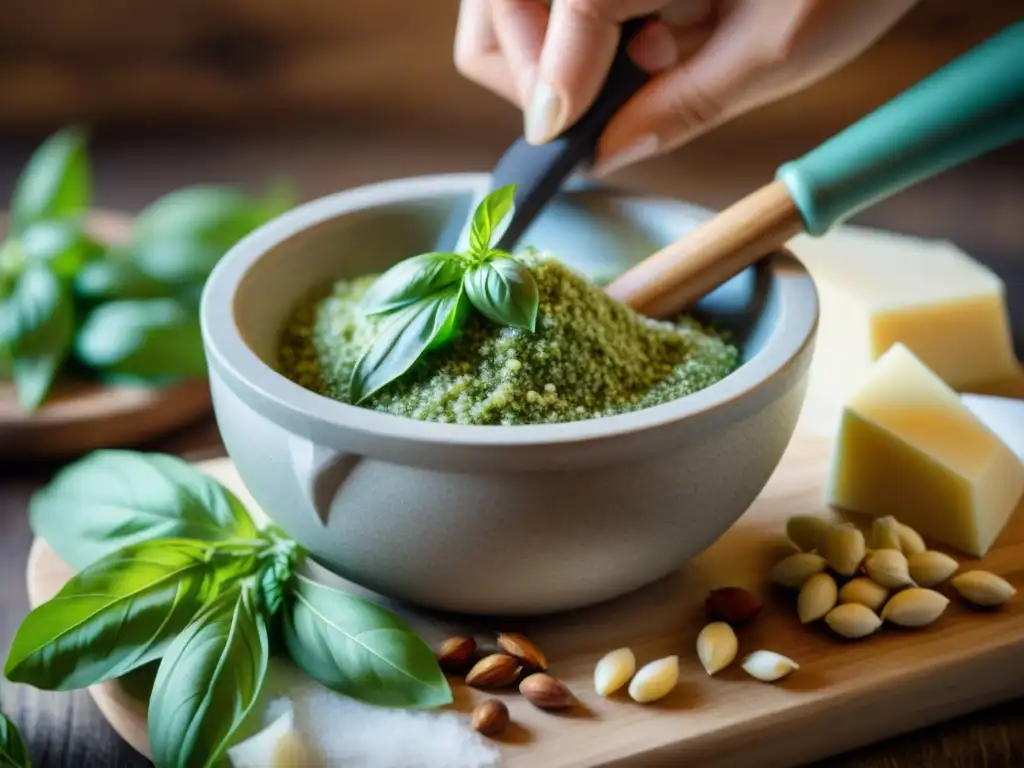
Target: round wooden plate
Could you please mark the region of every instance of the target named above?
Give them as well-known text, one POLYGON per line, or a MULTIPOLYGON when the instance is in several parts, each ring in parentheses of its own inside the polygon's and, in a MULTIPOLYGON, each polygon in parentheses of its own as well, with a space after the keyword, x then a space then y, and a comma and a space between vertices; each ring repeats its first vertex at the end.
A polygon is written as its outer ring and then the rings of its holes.
MULTIPOLYGON (((115 387, 94 382, 65 380, 57 383, 43 406, 30 416, 19 409, 14 386, 9 382, 0 380, 0 456, 25 459, 62 458, 76 455, 101 447, 123 447, 148 441, 193 422, 210 412, 211 404, 208 382, 204 378, 161 388, 115 387)), ((131 215, 112 211, 98 211, 89 215, 89 229, 95 237, 110 243, 124 242, 130 233, 131 215)), ((0 231, 6 227, 0 221, 0 231)))

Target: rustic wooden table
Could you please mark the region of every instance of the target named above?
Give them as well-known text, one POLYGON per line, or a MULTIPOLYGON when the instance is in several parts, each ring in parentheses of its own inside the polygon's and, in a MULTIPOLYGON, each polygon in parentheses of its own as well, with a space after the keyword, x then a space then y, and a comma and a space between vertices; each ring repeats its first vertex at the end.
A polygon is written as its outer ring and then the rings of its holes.
MULTIPOLYGON (((107 139, 94 146, 99 204, 135 210, 171 187, 198 182, 233 182, 257 189, 267 179, 283 175, 297 183, 303 198, 390 177, 487 168, 514 133, 512 129, 475 142, 451 135, 396 141, 380 131, 360 137, 335 133, 284 137, 193 136, 181 138, 107 139)), ((1017 147, 956 170, 904 194, 857 219, 860 223, 953 240, 998 271, 1007 282, 1018 349, 1024 358, 1024 186, 1024 151, 1017 147)), ((1017 701, 826 761, 840 768, 864 767, 993 768, 1024 765, 1024 690, 1017 701)), ((36 766, 144 766, 149 764, 118 738, 84 692, 46 693, 0 680, 0 708, 15 720, 26 738, 36 766)), ((769 177, 775 165, 823 138, 812 136, 775 137, 771 148, 753 147, 725 129, 717 138, 705 140, 667 160, 648 163, 621 176, 622 184, 678 195, 715 208, 726 204, 769 177)), ((30 495, 51 477, 57 466, 7 463, 0 467, 0 657, 4 657, 15 629, 27 610, 24 570, 31 537, 25 514, 30 495)), ((145 448, 201 458, 223 453, 215 423, 210 419, 145 448)), ((6 142, 0 149, 0 199, 7 199, 17 170, 31 145, 6 142)))

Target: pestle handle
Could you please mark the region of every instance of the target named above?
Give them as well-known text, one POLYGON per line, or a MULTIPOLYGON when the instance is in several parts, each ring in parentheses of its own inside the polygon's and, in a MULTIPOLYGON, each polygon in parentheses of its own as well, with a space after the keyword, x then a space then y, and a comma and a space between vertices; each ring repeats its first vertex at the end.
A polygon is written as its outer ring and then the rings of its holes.
MULTIPOLYGON (((622 22, 618 47, 605 81, 591 106, 579 119, 560 135, 543 145, 532 145, 521 136, 504 152, 492 171, 488 192, 509 184, 517 184, 513 214, 495 247, 502 250, 513 250, 521 237, 555 194, 559 192, 567 178, 591 161, 600 136, 610 119, 650 79, 650 75, 633 62, 628 52, 630 42, 654 16, 646 15, 622 22)), ((464 246, 468 235, 467 211, 459 209, 454 212, 438 239, 436 250, 457 250, 464 246)))
POLYGON ((802 157, 779 166, 775 181, 726 209, 704 225, 635 266, 605 288, 608 295, 644 314, 661 318, 681 311, 803 230, 817 237, 856 213, 912 185, 980 155, 1024 137, 1024 22, 1018 22, 992 37, 802 157))

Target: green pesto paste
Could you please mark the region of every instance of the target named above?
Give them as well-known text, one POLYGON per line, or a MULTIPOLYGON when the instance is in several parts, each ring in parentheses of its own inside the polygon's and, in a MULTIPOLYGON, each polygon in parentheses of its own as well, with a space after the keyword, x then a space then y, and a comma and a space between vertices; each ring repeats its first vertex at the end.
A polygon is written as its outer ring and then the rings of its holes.
MULTIPOLYGON (((606 296, 601 289, 553 257, 539 254, 521 257, 533 272, 541 293, 535 333, 499 326, 474 313, 459 337, 420 359, 406 374, 362 402, 363 407, 420 420, 471 425, 514 425, 576 421, 634 411, 689 395, 722 379, 739 365, 739 351, 720 334, 686 316, 669 323, 644 317, 606 296)), ((377 276, 367 276, 335 283, 327 294, 310 297, 293 312, 280 339, 279 368, 289 379, 317 393, 348 403, 348 382, 356 361, 385 318, 364 316, 357 303, 377 276)))

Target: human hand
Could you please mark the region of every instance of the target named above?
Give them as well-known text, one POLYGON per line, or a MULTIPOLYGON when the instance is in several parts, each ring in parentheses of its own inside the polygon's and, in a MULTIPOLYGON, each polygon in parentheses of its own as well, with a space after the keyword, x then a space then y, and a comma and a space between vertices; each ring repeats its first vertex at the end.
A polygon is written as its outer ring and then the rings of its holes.
POLYGON ((618 44, 620 23, 632 17, 658 13, 629 44, 631 59, 653 76, 609 122, 598 143, 593 172, 601 175, 672 149, 745 112, 810 86, 859 55, 913 6, 917 0, 552 0, 462 0, 454 48, 455 63, 460 73, 524 109, 524 134, 529 143, 544 144, 573 124, 590 106, 606 78, 618 44))

